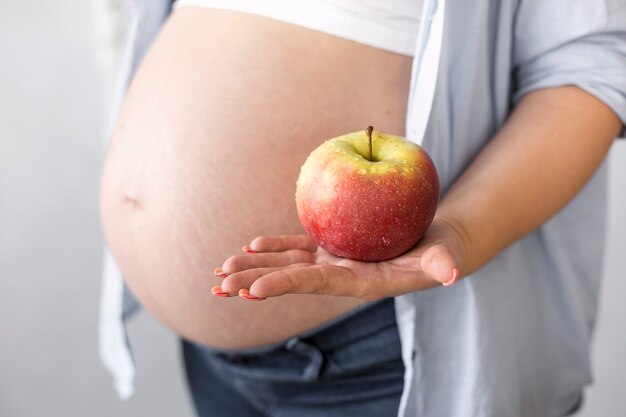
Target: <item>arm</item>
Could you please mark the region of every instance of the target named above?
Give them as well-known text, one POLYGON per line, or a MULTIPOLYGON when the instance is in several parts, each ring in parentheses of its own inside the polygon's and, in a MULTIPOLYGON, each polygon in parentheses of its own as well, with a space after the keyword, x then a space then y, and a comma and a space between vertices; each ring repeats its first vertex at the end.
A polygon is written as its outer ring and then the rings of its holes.
POLYGON ((463 253, 459 258, 462 274, 468 274, 478 269, 506 247, 538 227, 568 203, 590 178, 606 154, 620 127, 619 119, 604 103, 579 88, 568 86, 535 91, 523 98, 503 127, 449 190, 438 209, 438 218, 453 227, 463 243, 463 253))
POLYGON ((218 272, 226 279, 214 291, 263 298, 290 293, 312 293, 351 296, 373 299, 426 289, 445 283, 453 283, 457 278, 475 271, 509 245, 538 227, 565 205, 586 183, 607 153, 620 127, 619 119, 610 108, 591 95, 578 88, 568 86, 534 91, 523 98, 501 130, 454 184, 441 202, 433 224, 424 238, 413 250, 393 260, 375 263, 365 263, 335 257, 318 247, 307 236, 259 237, 250 244, 257 253, 230 257, 218 272))

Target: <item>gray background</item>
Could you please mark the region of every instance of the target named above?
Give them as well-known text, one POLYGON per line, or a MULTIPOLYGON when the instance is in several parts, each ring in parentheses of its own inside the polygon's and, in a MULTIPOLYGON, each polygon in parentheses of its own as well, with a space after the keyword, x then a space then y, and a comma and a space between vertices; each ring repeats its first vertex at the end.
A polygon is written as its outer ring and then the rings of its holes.
MULTIPOLYGON (((138 368, 136 397, 128 403, 119 402, 113 392, 110 379, 99 363, 96 341, 96 328, 101 257, 101 234, 98 222, 97 191, 103 151, 103 134, 106 124, 106 102, 110 99, 111 75, 116 56, 109 47, 117 42, 119 32, 103 26, 102 6, 107 0, 74 1, 62 0, 54 2, 23 0, 0 3, 0 209, 0 413, 1 417, 48 416, 191 416, 191 406, 185 390, 176 338, 145 313, 131 324, 130 333, 138 368)), ((622 388, 626 386, 626 339, 622 321, 626 314, 625 292, 626 202, 623 180, 626 176, 626 143, 617 143, 612 150, 610 219, 602 302, 593 353, 596 382, 588 391, 585 407, 580 416, 591 417, 625 415, 626 399, 622 388)))

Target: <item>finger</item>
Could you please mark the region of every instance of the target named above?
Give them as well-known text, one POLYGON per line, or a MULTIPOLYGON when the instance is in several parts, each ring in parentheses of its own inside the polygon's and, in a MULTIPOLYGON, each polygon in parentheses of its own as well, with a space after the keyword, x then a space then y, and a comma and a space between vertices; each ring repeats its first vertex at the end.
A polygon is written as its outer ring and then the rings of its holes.
POLYGON ((256 297, 251 295, 247 289, 241 289, 238 294, 239 296, 248 300, 255 301, 261 301, 266 299, 264 298, 256 297))
POLYGON ((253 255, 238 255, 232 256, 223 263, 222 267, 223 273, 230 274, 244 270, 268 267, 285 267, 293 264, 304 263, 312 263, 316 254, 303 250, 297 249, 295 250, 289 250, 282 252, 275 252, 261 253, 253 255))
POLYGON ((259 278, 252 283, 248 292, 253 296, 261 298, 275 297, 286 294, 311 294, 361 297, 365 298, 366 280, 358 278, 352 270, 341 266, 326 264, 322 265, 314 265, 283 269, 270 273, 259 278))
POLYGON ((255 238, 250 244, 249 248, 256 252, 280 252, 292 249, 299 249, 311 252, 315 252, 317 248, 316 244, 308 235, 282 235, 278 236, 260 236, 255 238))
POLYGON ((293 268, 311 265, 309 264, 297 264, 286 267, 258 268, 246 270, 228 275, 221 283, 221 291, 227 292, 231 295, 237 295, 241 289, 249 289, 254 282, 260 278, 271 273, 287 268, 293 268))
POLYGON ((459 269, 456 260, 447 246, 442 244, 436 244, 426 249, 422 254, 420 262, 423 271, 428 276, 445 286, 452 285, 459 277, 459 269))
POLYGON ((214 296, 223 297, 230 297, 230 295, 228 292, 221 290, 223 289, 219 286, 213 286, 211 290, 211 292, 214 296))

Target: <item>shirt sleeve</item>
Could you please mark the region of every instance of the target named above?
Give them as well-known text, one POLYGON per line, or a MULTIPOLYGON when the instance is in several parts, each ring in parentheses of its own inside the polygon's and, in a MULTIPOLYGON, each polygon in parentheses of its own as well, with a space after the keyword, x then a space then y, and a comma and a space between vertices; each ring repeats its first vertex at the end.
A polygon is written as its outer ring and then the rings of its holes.
POLYGON ((601 100, 611 108, 621 120, 622 124, 626 126, 626 0, 520 0, 514 27, 514 50, 513 54, 514 76, 513 102, 517 102, 526 94, 537 89, 567 85, 574 85, 588 92, 601 100))

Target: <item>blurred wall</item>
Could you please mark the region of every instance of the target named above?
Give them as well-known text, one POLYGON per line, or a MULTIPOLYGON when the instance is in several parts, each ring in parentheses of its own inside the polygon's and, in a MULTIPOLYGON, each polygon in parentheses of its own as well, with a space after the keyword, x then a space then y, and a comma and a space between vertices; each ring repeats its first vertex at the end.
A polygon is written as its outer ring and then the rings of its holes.
MULTIPOLYGON (((110 68, 115 61, 115 53, 103 49, 103 42, 115 42, 117 32, 98 31, 100 38, 93 38, 94 26, 102 28, 101 15, 94 14, 94 6, 106 0, 44 2, 33 0, 0 3, 0 223, 0 417, 123 416, 192 416, 191 407, 185 390, 176 338, 145 313, 129 326, 138 367, 137 396, 127 404, 117 401, 109 377, 101 366, 97 355, 96 330, 101 254, 101 235, 98 222, 97 193, 106 118, 106 103, 110 96, 110 68)), ((626 384, 626 336, 621 318, 626 316, 624 272, 626 268, 626 198, 622 179, 626 177, 626 144, 620 142, 612 150, 610 228, 601 309, 594 349, 596 384, 589 390, 582 416, 588 417, 624 415, 626 396, 620 393, 626 384)))
POLYGON ((0 403, 0 417, 135 416, 192 416, 191 408, 184 386, 175 337, 144 313, 130 327, 138 367, 137 396, 128 403, 119 402, 112 388, 111 379, 100 364, 97 351, 97 312, 99 300, 102 241, 98 217, 98 187, 107 119, 106 113, 111 84, 110 67, 115 61, 115 53, 104 43, 116 41, 116 33, 103 31, 101 16, 94 13, 104 2, 60 0, 55 2, 24 0, 17 2, 0 1, 0 173, 0 403), (95 27, 100 37, 93 37, 95 27))

